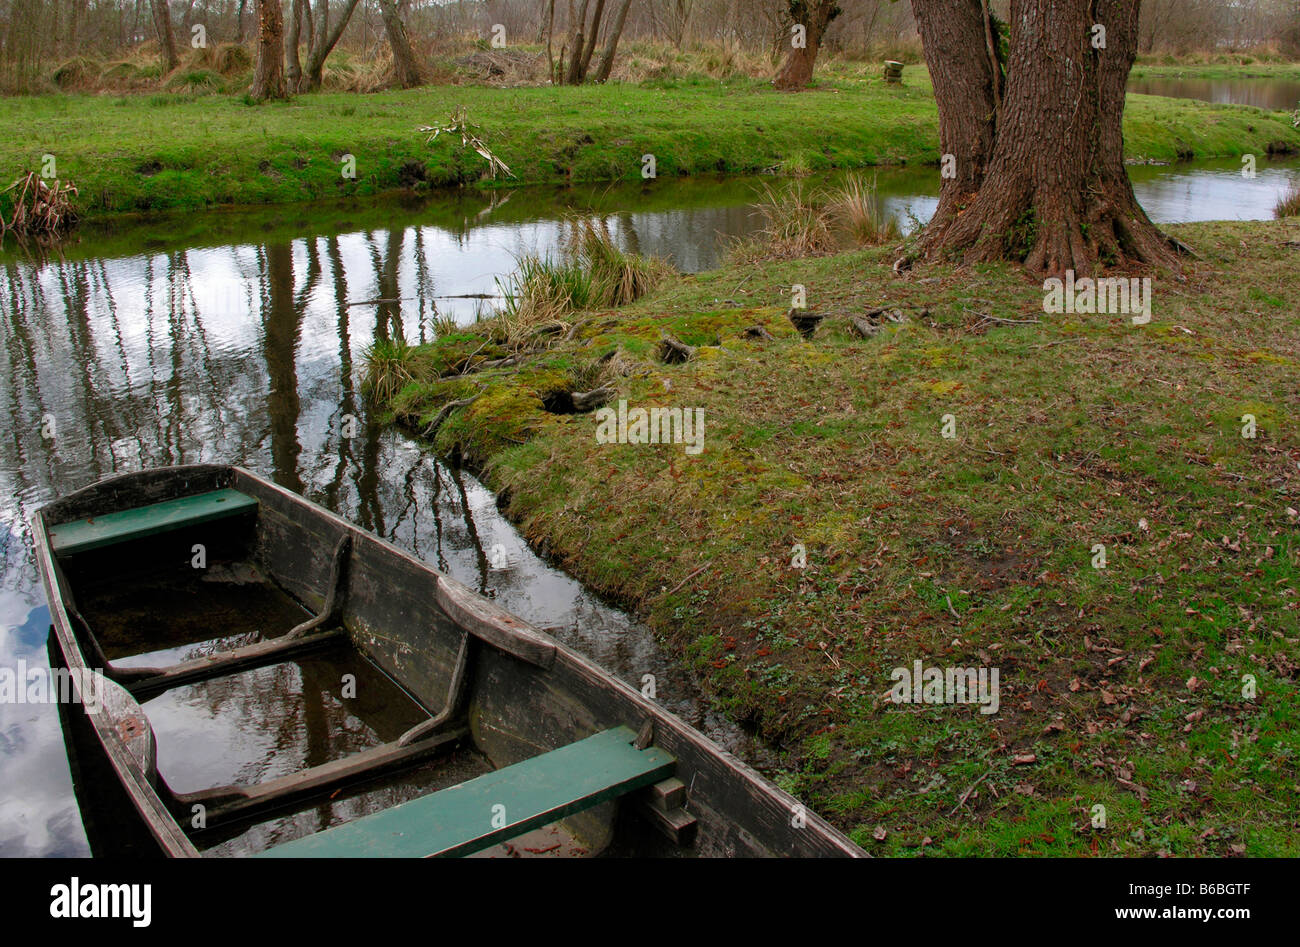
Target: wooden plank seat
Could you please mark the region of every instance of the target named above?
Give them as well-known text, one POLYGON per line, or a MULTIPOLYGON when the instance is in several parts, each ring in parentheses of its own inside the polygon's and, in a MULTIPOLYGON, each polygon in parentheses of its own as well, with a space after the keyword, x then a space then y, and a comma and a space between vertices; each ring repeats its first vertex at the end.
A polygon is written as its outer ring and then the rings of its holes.
POLYGON ((48 531, 56 555, 67 555, 105 547, 130 540, 156 535, 180 528, 227 518, 257 509, 257 500, 233 489, 227 488, 55 525, 48 531))
POLYGON ((321 832, 274 847, 259 854, 271 857, 416 857, 468 855, 531 830, 671 777, 677 760, 659 747, 637 749, 632 745, 637 736, 629 727, 617 727, 480 777, 321 832))

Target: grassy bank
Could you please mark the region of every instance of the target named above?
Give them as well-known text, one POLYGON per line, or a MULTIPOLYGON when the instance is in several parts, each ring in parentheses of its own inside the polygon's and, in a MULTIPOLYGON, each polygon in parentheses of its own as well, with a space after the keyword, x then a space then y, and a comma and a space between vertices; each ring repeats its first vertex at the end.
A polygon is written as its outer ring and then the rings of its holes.
MULTIPOLYGON (((799 95, 776 94, 765 83, 740 74, 722 81, 701 77, 582 88, 439 86, 366 95, 328 92, 297 97, 290 102, 251 107, 234 96, 161 94, 112 98, 79 94, 0 99, 0 124, 20 132, 0 142, 0 181, 12 180, 24 168, 40 169, 43 154, 55 155, 57 176, 76 182, 83 219, 128 212, 244 204, 284 203, 347 195, 364 196, 403 187, 415 190, 483 183, 485 161, 450 135, 428 144, 416 126, 442 122, 462 104, 485 142, 517 175, 508 184, 567 183, 641 178, 642 155, 654 154, 659 179, 702 173, 802 172, 842 167, 939 161, 937 114, 924 68, 909 66, 904 87, 888 86, 878 79, 874 63, 830 70, 815 89, 799 95), (356 179, 343 178, 341 159, 350 153, 356 160, 356 179)), ((1134 95, 1124 118, 1129 157, 1149 160, 1263 154, 1273 142, 1300 148, 1300 134, 1280 113, 1134 95)))
POLYGON ((1243 56, 1216 61, 1202 62, 1175 59, 1171 57, 1140 60, 1134 67, 1130 76, 1135 79, 1164 78, 1217 79, 1245 79, 1300 80, 1300 63, 1260 61, 1249 56, 1243 56))
POLYGON ((890 249, 729 267, 694 277, 672 277, 634 305, 571 318, 571 337, 516 363, 485 367, 507 351, 485 328, 456 333, 397 357, 408 376, 385 407, 412 429, 424 429, 450 400, 479 395, 436 429, 436 448, 472 460, 528 536, 589 585, 639 608, 666 643, 697 669, 718 704, 784 748, 784 764, 771 775, 878 854, 1299 855, 1295 732, 1300 725, 1300 438, 1293 412, 1300 399, 1300 286, 1294 279, 1300 225, 1282 221, 1172 227, 1203 255, 1182 281, 1156 275, 1150 325, 1116 315, 1044 315, 1043 290, 1012 266, 935 267, 895 276, 890 249), (702 408, 705 448, 597 443, 594 415, 567 413, 560 393, 603 385, 634 406, 702 408), (892 668, 925 666, 1000 668, 1000 708, 887 703, 892 668), (807 286, 809 307, 829 315, 807 341, 784 316, 794 282, 807 286), (901 311, 869 338, 850 331, 850 320, 885 305, 901 311), (698 349, 686 363, 665 363, 658 341, 666 333, 698 349), (791 567, 796 543, 806 550, 806 568, 791 567), (1243 414, 1255 418, 1255 437, 1242 437, 1243 414), (952 415, 955 438, 942 436, 943 416, 952 415))

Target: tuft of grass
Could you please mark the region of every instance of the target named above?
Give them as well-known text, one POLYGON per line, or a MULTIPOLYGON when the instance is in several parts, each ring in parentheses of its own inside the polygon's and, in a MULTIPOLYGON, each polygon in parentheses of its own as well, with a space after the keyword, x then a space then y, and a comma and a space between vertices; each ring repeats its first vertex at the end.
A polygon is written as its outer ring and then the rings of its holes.
POLYGON ((518 270, 504 281, 498 280, 505 302, 495 321, 499 333, 511 349, 520 349, 544 332, 557 332, 568 328, 574 314, 593 308, 625 306, 642 297, 673 270, 665 261, 626 252, 619 247, 607 228, 595 226, 589 219, 573 221, 574 233, 560 258, 529 255, 521 259, 518 270))
POLYGON ((241 74, 251 69, 253 65, 252 57, 247 48, 239 44, 231 43, 223 43, 215 48, 212 58, 212 68, 224 76, 229 76, 241 74))
POLYGON ((413 366, 414 348, 403 339, 393 339, 377 339, 365 350, 364 357, 366 372, 363 384, 364 389, 377 403, 388 403, 409 383, 414 380, 413 366))
POLYGON ((518 349, 545 327, 562 327, 571 315, 588 307, 594 298, 591 275, 576 261, 529 255, 521 258, 518 270, 504 281, 498 280, 505 302, 496 322, 509 348, 518 349))
POLYGON ((62 63, 51 74, 51 80, 60 90, 71 91, 76 90, 81 91, 93 88, 100 81, 101 69, 97 62, 87 57, 77 56, 62 63))
POLYGON ((432 331, 435 339, 440 339, 457 333, 463 331, 453 316, 449 314, 436 313, 432 323, 432 331))
POLYGON ((1274 210, 1275 216, 1279 218, 1300 216, 1300 180, 1292 182, 1288 189, 1279 200, 1274 210))
POLYGON ((759 199, 754 206, 765 221, 756 237, 736 242, 732 247, 729 256, 733 262, 754 262, 766 259, 786 259, 823 255, 837 248, 824 209, 823 196, 798 181, 792 181, 776 187, 764 182, 759 199))
POLYGON ((589 277, 591 289, 590 301, 595 305, 618 307, 632 303, 647 293, 666 275, 671 272, 671 267, 661 259, 628 253, 619 248, 606 227, 597 228, 589 219, 579 222, 573 255, 577 263, 589 277))
POLYGON ((883 214, 877 197, 875 181, 868 183, 861 174, 852 174, 842 184, 827 193, 828 212, 832 219, 845 230, 857 245, 874 246, 899 239, 901 235, 897 221, 883 214))

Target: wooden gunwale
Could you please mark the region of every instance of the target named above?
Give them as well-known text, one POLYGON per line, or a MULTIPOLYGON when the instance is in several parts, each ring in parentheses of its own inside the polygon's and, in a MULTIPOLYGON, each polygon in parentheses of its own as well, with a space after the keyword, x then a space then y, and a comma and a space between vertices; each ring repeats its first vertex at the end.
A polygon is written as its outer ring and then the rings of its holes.
MULTIPOLYGON (((387 556, 435 578, 436 604, 453 624, 492 648, 482 654, 494 653, 488 674, 518 674, 538 688, 561 688, 575 700, 594 699, 590 713, 618 717, 616 722, 635 727, 649 720, 655 742, 678 759, 687 788, 685 810, 675 809, 665 828, 683 827, 692 816, 703 825, 738 818, 756 831, 738 828, 726 834, 742 852, 863 857, 865 853, 834 828, 748 766, 599 666, 414 556, 305 499, 240 467, 206 465, 168 468, 111 478, 70 494, 56 502, 60 509, 76 508, 78 499, 139 477, 149 477, 148 488, 176 487, 192 478, 220 482, 262 500, 275 497, 281 506, 325 525, 340 539, 351 536, 352 556, 372 556, 382 567, 387 556), (796 833, 790 831, 792 813, 801 820, 796 833)), ((168 854, 189 857, 199 854, 160 796, 154 778, 139 767, 114 733, 110 722, 92 719, 97 734, 138 811, 168 854)), ((66 607, 57 562, 48 539, 43 509, 32 521, 36 548, 58 642, 70 667, 87 667, 66 607)), ((226 803, 242 808, 240 801, 227 795, 226 803)), ((448 694, 448 702, 460 702, 459 694, 448 694)), ((326 601, 333 598, 332 590, 321 590, 326 601)), ((637 808, 648 810, 648 796, 637 808)), ((512 692, 504 686, 497 698, 512 692)), ((257 787, 225 787, 254 791, 257 787)), ((538 752, 549 748, 537 742, 538 752)))

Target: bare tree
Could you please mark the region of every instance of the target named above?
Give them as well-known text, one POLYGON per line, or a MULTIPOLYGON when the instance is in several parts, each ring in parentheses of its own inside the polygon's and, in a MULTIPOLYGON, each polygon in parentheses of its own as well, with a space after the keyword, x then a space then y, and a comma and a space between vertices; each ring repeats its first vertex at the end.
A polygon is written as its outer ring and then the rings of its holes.
POLYGON ((168 0, 151 0, 151 5, 153 17, 160 47, 168 72, 175 70, 179 64, 179 60, 172 25, 168 0))
POLYGON ((285 68, 283 38, 283 17, 280 0, 257 0, 258 26, 257 51, 254 79, 249 94, 255 100, 260 101, 271 98, 286 98, 285 68))
MULTIPOLYGON (((563 49, 561 55, 560 69, 564 83, 572 85, 582 84, 587 78, 592 58, 599 41, 602 21, 607 0, 596 0, 590 22, 586 20, 591 0, 582 0, 581 8, 575 11, 574 0, 569 0, 568 7, 569 15, 568 64, 566 69, 563 49)), ((596 71, 596 81, 606 81, 610 73, 620 36, 625 26, 630 0, 622 0, 615 18, 614 26, 608 33, 605 51, 596 71)))
POLYGON ((776 88, 787 91, 796 91, 804 88, 812 78, 815 62, 827 28, 832 20, 841 14, 842 10, 835 0, 788 0, 788 14, 791 21, 790 47, 775 80, 776 88))
POLYGON ((286 56, 288 63, 288 89, 291 93, 319 89, 322 83, 324 62, 341 38, 360 0, 347 0, 340 16, 330 23, 328 0, 317 0, 315 12, 309 0, 293 0, 291 19, 286 38, 286 56), (305 26, 307 42, 305 63, 299 64, 300 25, 305 26))
POLYGON ((605 83, 609 78, 620 38, 625 27, 628 12, 631 4, 631 0, 623 0, 607 38, 607 44, 598 68, 595 81, 605 83))
POLYGON ((410 88, 420 85, 422 80, 406 29, 394 0, 377 0, 393 56, 395 77, 402 88, 410 88))

